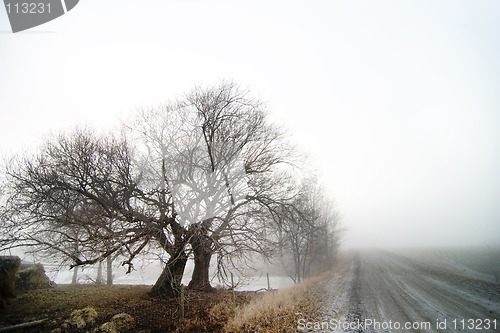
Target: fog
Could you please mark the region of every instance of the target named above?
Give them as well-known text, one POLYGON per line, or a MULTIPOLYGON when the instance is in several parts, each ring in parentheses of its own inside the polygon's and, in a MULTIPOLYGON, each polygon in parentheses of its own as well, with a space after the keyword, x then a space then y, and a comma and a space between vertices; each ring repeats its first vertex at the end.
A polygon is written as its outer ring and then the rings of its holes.
POLYGON ((65 16, 23 33, 11 34, 6 11, 0 8, 0 155, 5 156, 32 149, 49 133, 84 125, 105 129, 115 129, 139 107, 157 104, 182 95, 196 85, 214 84, 223 79, 233 79, 265 102, 273 120, 285 127, 300 150, 307 153, 322 182, 336 202, 345 228, 344 247, 494 245, 500 243, 500 93, 500 40, 498 36, 500 3, 496 1, 424 1, 412 2, 390 1, 254 1, 243 4, 230 1, 151 1, 146 4, 135 1, 108 2, 84 0, 65 16))

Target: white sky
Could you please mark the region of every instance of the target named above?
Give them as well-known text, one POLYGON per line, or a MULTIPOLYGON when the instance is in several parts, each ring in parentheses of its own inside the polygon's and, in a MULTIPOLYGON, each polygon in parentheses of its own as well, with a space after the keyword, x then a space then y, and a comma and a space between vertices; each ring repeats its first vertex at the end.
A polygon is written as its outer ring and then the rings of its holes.
POLYGON ((141 106, 157 104, 179 96, 199 84, 214 84, 223 79, 231 79, 252 91, 253 95, 266 101, 274 119, 284 124, 301 148, 309 153, 325 185, 336 201, 346 227, 345 246, 500 244, 500 1, 353 1, 215 1, 211 0, 143 1, 112 1, 82 0, 71 12, 55 20, 22 33, 12 34, 4 8, 0 7, 0 155, 6 155, 34 146, 50 131, 56 132, 80 124, 91 124, 100 128, 112 128, 141 106))

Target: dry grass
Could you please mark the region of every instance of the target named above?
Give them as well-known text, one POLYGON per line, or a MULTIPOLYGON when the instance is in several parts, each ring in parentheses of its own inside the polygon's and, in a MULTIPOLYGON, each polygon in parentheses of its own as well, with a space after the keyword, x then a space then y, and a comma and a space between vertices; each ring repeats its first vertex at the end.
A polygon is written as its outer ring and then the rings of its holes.
POLYGON ((320 287, 327 278, 325 275, 320 277, 310 279, 305 281, 290 288, 274 292, 266 293, 249 301, 247 304, 238 306, 228 304, 229 309, 232 309, 233 315, 224 326, 223 331, 227 333, 238 332, 292 332, 296 331, 297 323, 298 318, 307 318, 314 317, 319 308, 321 298, 320 291, 320 287))
POLYGON ((0 313, 0 327, 47 318, 45 325, 26 332, 50 332, 56 328, 61 327, 74 310, 91 306, 98 314, 94 326, 101 326, 117 314, 126 313, 132 316, 136 324, 136 332, 150 333, 169 332, 187 333, 212 332, 296 332, 297 318, 312 318, 318 308, 321 295, 319 289, 325 277, 308 280, 291 288, 273 292, 256 293, 252 292, 233 292, 226 290, 218 290, 211 292, 202 292, 186 291, 185 319, 180 319, 179 302, 178 298, 164 299, 151 298, 148 294, 151 286, 97 286, 91 285, 73 286, 63 285, 48 289, 37 290, 21 293, 0 313))

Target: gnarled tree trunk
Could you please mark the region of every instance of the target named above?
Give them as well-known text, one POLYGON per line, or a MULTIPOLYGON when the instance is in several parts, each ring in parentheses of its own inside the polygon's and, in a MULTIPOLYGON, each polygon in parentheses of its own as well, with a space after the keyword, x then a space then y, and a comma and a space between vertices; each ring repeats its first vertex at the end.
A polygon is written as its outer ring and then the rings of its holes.
POLYGON ((213 241, 208 235, 208 226, 211 220, 207 220, 200 224, 202 225, 195 226, 193 238, 192 236, 190 242, 193 251, 194 259, 194 269, 192 274, 192 278, 188 286, 191 289, 208 291, 213 289, 210 284, 209 277, 210 262, 213 254, 212 247, 213 241))
POLYGON ((207 247, 201 244, 196 245, 198 246, 193 246, 194 262, 194 267, 191 280, 188 286, 191 289, 208 291, 213 289, 210 284, 209 278, 210 260, 211 262, 212 253, 209 246, 207 247))
POLYGON ((164 268, 162 273, 158 279, 150 292, 154 296, 159 296, 164 297, 175 296, 180 293, 182 279, 187 261, 188 260, 188 256, 183 248, 172 255, 170 257, 164 268))

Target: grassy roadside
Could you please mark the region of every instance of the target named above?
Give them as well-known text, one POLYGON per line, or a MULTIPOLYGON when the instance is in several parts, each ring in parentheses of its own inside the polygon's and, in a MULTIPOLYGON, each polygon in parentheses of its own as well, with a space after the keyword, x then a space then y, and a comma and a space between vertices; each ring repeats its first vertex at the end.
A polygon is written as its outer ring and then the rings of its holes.
POLYGON ((267 332, 271 333, 280 332, 297 332, 298 319, 312 320, 316 320, 320 315, 325 306, 325 289, 326 285, 335 275, 340 274, 348 270, 352 262, 353 253, 349 252, 340 254, 336 263, 331 270, 317 277, 311 278, 289 288, 273 292, 259 294, 243 304, 218 304, 213 307, 211 311, 216 313, 219 318, 225 317, 219 313, 224 309, 231 314, 226 320, 221 332, 225 333, 246 332, 267 332))
POLYGON ((222 329, 223 333, 244 332, 292 332, 296 331, 298 318, 314 318, 318 313, 321 307, 322 296, 321 289, 322 285, 328 280, 330 274, 326 274, 319 277, 312 278, 304 281, 289 288, 277 291, 269 292, 260 294, 242 305, 228 303, 215 305, 210 311, 221 317, 220 313, 231 312, 231 316, 228 317, 225 324, 222 329))

